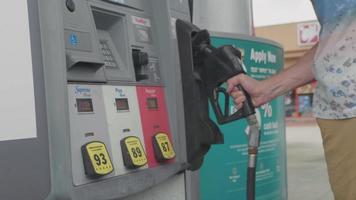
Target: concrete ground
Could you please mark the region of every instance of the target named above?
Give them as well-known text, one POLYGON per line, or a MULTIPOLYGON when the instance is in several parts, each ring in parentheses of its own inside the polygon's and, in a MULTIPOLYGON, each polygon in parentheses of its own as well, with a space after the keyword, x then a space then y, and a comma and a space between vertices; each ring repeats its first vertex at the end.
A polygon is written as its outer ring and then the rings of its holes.
POLYGON ((324 156, 321 137, 319 128, 315 125, 309 125, 304 126, 297 125, 293 126, 287 126, 286 137, 287 135, 287 149, 288 185, 288 200, 334 200, 328 181, 328 178, 324 156))

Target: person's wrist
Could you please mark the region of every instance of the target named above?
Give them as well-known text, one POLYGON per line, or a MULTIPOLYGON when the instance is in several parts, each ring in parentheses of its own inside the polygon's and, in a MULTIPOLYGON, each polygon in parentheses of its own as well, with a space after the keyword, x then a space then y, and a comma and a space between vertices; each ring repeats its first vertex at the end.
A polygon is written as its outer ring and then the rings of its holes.
POLYGON ((270 82, 271 81, 267 79, 265 80, 260 81, 259 86, 257 89, 258 94, 261 94, 262 99, 262 103, 260 104, 264 104, 270 101, 274 98, 274 93, 272 89, 273 88, 269 86, 270 82))

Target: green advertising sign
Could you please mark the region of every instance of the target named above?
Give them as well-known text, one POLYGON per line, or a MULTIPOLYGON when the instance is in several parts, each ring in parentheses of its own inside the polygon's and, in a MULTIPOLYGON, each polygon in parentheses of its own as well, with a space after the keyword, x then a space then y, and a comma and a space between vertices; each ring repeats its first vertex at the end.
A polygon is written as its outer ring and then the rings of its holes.
MULTIPOLYGON (((248 126, 246 120, 243 119, 224 125, 219 126, 225 138, 225 144, 212 146, 205 159, 203 166, 200 171, 201 189, 201 200, 242 200, 246 199, 246 182, 247 160, 247 138, 248 126)), ((280 97, 256 109, 256 114, 259 120, 261 128, 261 140, 257 166, 256 179, 256 200, 287 200, 286 165, 286 146, 285 142, 284 101, 284 97, 280 97)), ((251 37, 235 35, 226 35, 216 34, 212 39, 212 44, 217 47, 224 45, 232 45, 241 50, 243 55, 243 61, 246 67, 247 74, 256 79, 261 80, 273 75, 282 70, 284 61, 283 50, 278 44, 268 41, 251 37)), ((215 120, 215 115, 211 109, 211 119, 215 120)))

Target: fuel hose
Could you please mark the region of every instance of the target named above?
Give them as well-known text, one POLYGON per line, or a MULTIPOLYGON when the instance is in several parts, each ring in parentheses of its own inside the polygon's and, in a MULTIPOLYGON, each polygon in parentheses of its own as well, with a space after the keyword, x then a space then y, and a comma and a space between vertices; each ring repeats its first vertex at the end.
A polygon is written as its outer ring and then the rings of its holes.
POLYGON ((255 200, 255 196, 256 176, 256 165, 257 161, 258 149, 260 142, 260 130, 258 122, 258 121, 255 114, 248 116, 246 119, 248 123, 249 127, 248 138, 248 159, 247 180, 247 200, 255 200))

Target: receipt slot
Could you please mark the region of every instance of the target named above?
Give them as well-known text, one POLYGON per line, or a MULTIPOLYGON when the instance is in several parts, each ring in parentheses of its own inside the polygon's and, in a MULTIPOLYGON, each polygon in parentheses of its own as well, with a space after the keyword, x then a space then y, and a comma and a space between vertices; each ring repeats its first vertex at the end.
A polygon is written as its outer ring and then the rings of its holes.
POLYGON ((164 95, 164 91, 162 87, 155 87, 137 86, 137 94, 138 96, 143 130, 148 159, 148 163, 149 167, 153 167, 166 163, 174 162, 175 155, 173 147, 171 144, 171 138, 167 110, 164 95))
POLYGON ((69 84, 68 87, 69 116, 70 122, 71 139, 73 180, 75 185, 80 185, 94 181, 95 179, 113 176, 114 167, 111 163, 112 154, 108 128, 107 128, 104 102, 102 96, 101 86, 89 85, 69 84))
POLYGON ((143 169, 147 168, 147 161, 144 144, 143 146, 144 139, 141 124, 141 120, 136 90, 136 86, 102 86, 104 99, 110 140, 114 163, 116 170, 115 174, 118 175, 129 173, 134 169, 143 169))

